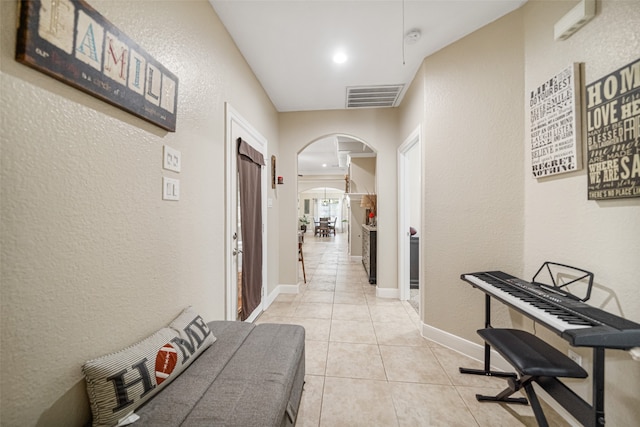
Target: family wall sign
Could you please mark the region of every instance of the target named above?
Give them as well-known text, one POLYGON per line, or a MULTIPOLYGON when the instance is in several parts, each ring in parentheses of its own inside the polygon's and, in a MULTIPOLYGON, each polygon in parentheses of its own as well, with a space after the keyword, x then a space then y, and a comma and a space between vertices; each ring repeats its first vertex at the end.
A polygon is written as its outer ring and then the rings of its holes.
POLYGON ((22 63, 116 106, 169 131, 175 131, 176 125, 178 86, 178 78, 83 0, 45 0, 37 1, 21 0, 19 4, 19 25, 17 37, 16 60, 22 63))

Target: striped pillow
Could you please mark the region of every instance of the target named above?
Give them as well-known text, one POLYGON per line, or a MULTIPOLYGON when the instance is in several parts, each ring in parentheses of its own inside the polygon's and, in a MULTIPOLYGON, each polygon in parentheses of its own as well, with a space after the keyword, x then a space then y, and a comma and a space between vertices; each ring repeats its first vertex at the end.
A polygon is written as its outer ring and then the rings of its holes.
POLYGON ((85 363, 82 368, 86 379, 87 389, 93 415, 93 427, 115 426, 174 379, 206 349, 216 340, 204 320, 188 306, 168 327, 161 329, 147 338, 118 352, 103 356, 85 363))

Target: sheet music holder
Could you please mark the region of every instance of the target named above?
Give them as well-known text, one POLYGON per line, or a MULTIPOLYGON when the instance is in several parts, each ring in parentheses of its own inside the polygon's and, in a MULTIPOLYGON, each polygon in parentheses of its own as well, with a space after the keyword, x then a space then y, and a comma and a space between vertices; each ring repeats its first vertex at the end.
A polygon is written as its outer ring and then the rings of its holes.
POLYGON ((531 281, 532 284, 540 286, 551 291, 557 291, 565 296, 577 299, 585 303, 590 298, 594 277, 593 273, 587 271, 582 269, 554 262, 546 261, 542 265, 534 275, 531 281), (536 281, 536 279, 544 270, 548 271, 548 277, 551 281, 551 285, 536 281), (580 298, 576 293, 575 287, 586 287, 584 297, 580 298), (569 289, 569 285, 574 285, 573 293, 569 289), (563 280, 563 283, 555 279, 557 278, 563 280), (566 278, 568 281, 564 281, 566 278))

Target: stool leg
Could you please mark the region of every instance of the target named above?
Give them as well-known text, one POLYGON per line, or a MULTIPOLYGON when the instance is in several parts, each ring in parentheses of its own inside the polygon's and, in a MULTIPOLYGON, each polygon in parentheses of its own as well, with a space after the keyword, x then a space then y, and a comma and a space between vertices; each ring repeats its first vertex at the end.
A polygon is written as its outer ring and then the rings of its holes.
POLYGON ((302 263, 303 275, 305 285, 306 283, 306 274, 305 270, 304 259, 302 249, 302 244, 300 243, 298 244, 299 248, 299 259, 302 263))

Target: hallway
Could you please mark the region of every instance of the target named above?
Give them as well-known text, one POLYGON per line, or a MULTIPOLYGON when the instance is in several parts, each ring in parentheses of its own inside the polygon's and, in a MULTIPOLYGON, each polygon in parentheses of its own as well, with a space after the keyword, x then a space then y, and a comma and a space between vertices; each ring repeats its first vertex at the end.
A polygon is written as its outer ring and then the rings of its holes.
MULTIPOLYGON (((304 427, 375 426, 536 426, 530 406, 480 403, 475 400, 475 393, 495 394, 507 385, 503 379, 463 375, 458 372, 459 366, 482 369, 482 364, 421 337, 419 330, 420 321, 417 312, 406 302, 375 297, 375 287, 367 282, 362 262, 352 262, 347 252, 347 234, 339 233, 334 237, 315 237, 307 231, 303 248, 307 279, 299 294, 281 294, 255 323, 290 323, 303 325, 306 330, 306 378, 297 424, 304 427)), ((569 425, 543 403, 550 425, 562 426, 569 425)))

